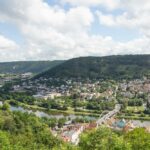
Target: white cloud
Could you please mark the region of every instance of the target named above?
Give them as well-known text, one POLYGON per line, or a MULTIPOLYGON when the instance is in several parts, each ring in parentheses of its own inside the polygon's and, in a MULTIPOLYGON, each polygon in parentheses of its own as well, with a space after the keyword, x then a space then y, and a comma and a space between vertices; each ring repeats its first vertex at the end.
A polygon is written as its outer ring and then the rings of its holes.
POLYGON ((97 11, 97 15, 99 18, 100 24, 106 25, 107 26, 127 28, 135 29, 135 28, 144 35, 146 36, 150 36, 150 1, 146 0, 122 0, 119 7, 120 8, 125 11, 122 14, 116 15, 109 13, 111 14, 106 14, 99 11, 97 11))
POLYGON ((8 50, 12 51, 10 50, 14 50, 19 47, 18 46, 14 41, 13 41, 1 35, 0 36, 0 51, 8 50))
MULTIPOLYGON (((2 35, 0 35, 0 61, 8 61, 16 59, 16 60, 18 59, 17 54, 19 54, 18 52, 19 46, 13 41, 7 38, 2 35)), ((20 55, 19 57, 21 57, 20 55)))
MULTIPOLYGON (((149 53, 148 48, 150 43, 150 39, 144 35, 148 34, 144 28, 142 28, 142 25, 147 25, 148 20, 145 20, 140 17, 140 22, 137 14, 142 13, 141 10, 127 3, 123 7, 119 2, 119 0, 75 0, 64 0, 60 2, 69 3, 74 6, 67 10, 64 9, 60 6, 51 6, 42 0, 0 0, 0 21, 14 24, 18 28, 25 39, 24 44, 20 46, 20 49, 14 47, 14 53, 7 50, 0 57, 2 59, 6 61, 19 59, 34 60, 62 59, 74 57, 91 55, 100 56, 118 54, 149 53), (90 8, 91 5, 94 6, 100 5, 112 10, 118 8, 118 6, 126 11, 124 14, 116 16, 112 14, 107 15, 99 11, 97 11, 101 24, 109 26, 135 27, 137 24, 140 28, 140 31, 144 34, 140 39, 136 39, 131 41, 122 43, 118 41, 114 41, 112 37, 90 34, 89 34, 93 21, 94 23, 95 18, 94 14, 90 8), (132 13, 132 7, 135 10, 132 13)), ((146 15, 149 9, 145 8, 146 12, 146 15)), ((10 49, 7 46, 6 49, 10 49)), ((140 7, 140 4, 137 5, 140 7)), ((131 2, 127 0, 129 3, 131 2)))
POLYGON ((74 6, 89 6, 87 7, 96 6, 103 6, 110 10, 112 10, 118 7, 120 3, 120 0, 61 0, 62 3, 68 3, 74 6))
POLYGON ((106 15, 99 11, 96 12, 96 13, 99 18, 99 20, 102 25, 111 26, 115 26, 116 25, 114 16, 112 14, 106 15))
POLYGON ((66 11, 57 6, 52 7, 45 3, 41 0, 22 0, 20 4, 20 0, 10 0, 6 1, 0 2, 0 7, 3 7, 3 9, 0 9, 2 18, 7 21, 12 22, 17 26, 25 37, 27 46, 23 48, 26 49, 26 56, 29 58, 44 59, 48 59, 53 58, 58 59, 57 56, 64 56, 60 58, 64 58, 70 55, 69 53, 73 54, 72 49, 76 49, 77 42, 75 38, 79 38, 83 36, 87 31, 94 19, 90 9, 82 6, 82 7, 71 8, 69 11, 66 11), (66 56, 61 55, 64 52, 66 56), (11 3, 11 5, 8 4, 11 3))

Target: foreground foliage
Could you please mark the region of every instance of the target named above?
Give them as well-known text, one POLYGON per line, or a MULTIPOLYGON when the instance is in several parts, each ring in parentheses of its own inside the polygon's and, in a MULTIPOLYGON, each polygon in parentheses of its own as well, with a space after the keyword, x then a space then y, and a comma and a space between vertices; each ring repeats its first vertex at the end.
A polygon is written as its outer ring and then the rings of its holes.
POLYGON ((80 142, 78 146, 74 146, 67 143, 64 143, 61 139, 54 137, 51 133, 51 131, 48 125, 51 122, 47 122, 43 119, 41 119, 32 114, 23 113, 19 112, 11 112, 7 109, 1 109, 0 112, 0 150, 149 150, 150 148, 150 133, 149 133, 142 128, 138 128, 128 133, 125 133, 115 132, 108 128, 104 127, 100 127, 100 128, 89 131, 86 132, 81 135, 80 142))
POLYGON ((81 140, 79 144, 80 149, 83 150, 121 150, 149 150, 150 148, 150 133, 146 132, 145 129, 141 128, 133 129, 135 130, 128 132, 130 133, 119 133, 121 134, 116 133, 109 129, 104 127, 102 127, 96 130, 93 130, 84 134, 81 136, 81 140))
POLYGON ((40 150, 59 149, 59 147, 68 147, 68 145, 63 143, 61 140, 56 138, 51 134, 50 129, 51 128, 48 128, 47 124, 43 123, 41 119, 34 116, 35 115, 25 113, 15 112, 14 113, 7 111, 0 111, 0 149, 3 150, 40 150))

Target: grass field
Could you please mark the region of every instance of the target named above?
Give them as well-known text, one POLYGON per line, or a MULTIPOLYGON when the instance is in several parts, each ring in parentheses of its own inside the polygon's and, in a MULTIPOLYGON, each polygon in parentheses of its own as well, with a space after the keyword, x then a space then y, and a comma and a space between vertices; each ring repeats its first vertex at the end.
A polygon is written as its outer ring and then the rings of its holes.
POLYGON ((131 111, 136 113, 137 112, 143 112, 144 111, 144 107, 142 106, 132 106, 134 107, 128 106, 126 109, 126 110, 131 111))
POLYGON ((144 117, 136 116, 130 116, 120 115, 122 116, 117 116, 115 117, 119 119, 123 119, 136 120, 144 120, 147 121, 145 120, 150 121, 150 116, 148 116, 148 115, 144 117))

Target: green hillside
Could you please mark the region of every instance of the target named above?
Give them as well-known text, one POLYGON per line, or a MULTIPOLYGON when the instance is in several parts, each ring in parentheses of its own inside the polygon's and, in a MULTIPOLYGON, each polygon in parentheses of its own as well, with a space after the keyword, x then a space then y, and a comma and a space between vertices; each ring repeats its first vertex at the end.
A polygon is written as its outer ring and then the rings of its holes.
POLYGON ((57 65, 61 64, 64 61, 19 61, 21 62, 17 61, 19 62, 8 62, 0 63, 0 73, 23 73, 27 72, 38 73, 45 71, 51 68, 56 66, 57 65))
POLYGON ((126 78, 130 79, 135 78, 140 78, 144 76, 142 75, 150 75, 150 55, 126 55, 122 56, 118 55, 119 56, 94 57, 83 57, 71 59, 51 69, 36 76, 36 78, 43 77, 58 77, 63 78, 68 77, 79 78, 77 77, 86 78, 94 78, 113 79, 121 79, 126 78))

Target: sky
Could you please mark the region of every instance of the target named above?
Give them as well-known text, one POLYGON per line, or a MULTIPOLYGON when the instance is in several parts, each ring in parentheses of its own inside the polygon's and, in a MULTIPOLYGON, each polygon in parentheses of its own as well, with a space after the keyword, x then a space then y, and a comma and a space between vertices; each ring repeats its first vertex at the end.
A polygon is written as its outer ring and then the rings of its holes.
POLYGON ((15 61, 42 60, 61 60, 84 56, 102 56, 113 55, 136 54, 150 54, 150 0, 0 0, 0 62, 15 61))

